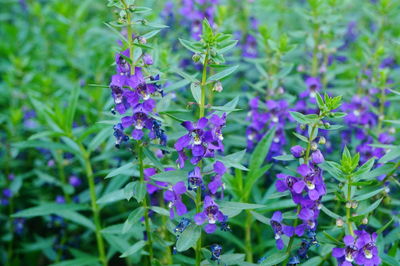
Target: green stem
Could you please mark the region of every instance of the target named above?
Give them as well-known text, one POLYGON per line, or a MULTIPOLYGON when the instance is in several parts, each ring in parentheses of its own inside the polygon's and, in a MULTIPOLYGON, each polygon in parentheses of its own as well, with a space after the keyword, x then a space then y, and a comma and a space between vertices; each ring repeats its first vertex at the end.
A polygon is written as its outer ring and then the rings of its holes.
MULTIPOLYGON (((199 118, 201 118, 205 116, 205 109, 206 91, 207 71, 208 59, 208 55, 209 53, 207 48, 207 50, 203 65, 201 85, 201 100, 199 104, 199 118)), ((200 266, 201 262, 201 251, 202 233, 201 233, 199 238, 197 241, 195 251, 196 262, 196 266, 200 266)), ((196 199, 195 203, 196 207, 196 211, 197 213, 201 212, 201 189, 198 188, 196 191, 196 199)), ((199 162, 199 166, 201 166, 201 162, 199 162)))
POLYGON ((350 222, 351 216, 351 205, 349 206, 347 206, 351 201, 351 175, 348 175, 347 180, 347 186, 346 208, 346 222, 348 229, 349 233, 353 236, 354 236, 354 233, 351 221, 350 222))
POLYGON ((89 155, 83 147, 81 147, 82 150, 84 155, 85 169, 86 174, 89 186, 90 197, 91 201, 91 206, 94 218, 95 226, 95 231, 99 255, 99 259, 104 266, 108 265, 107 264, 107 260, 105 252, 104 244, 103 239, 101 234, 100 213, 100 211, 98 207, 97 202, 95 187, 94 178, 92 167, 90 161, 89 155))
POLYGON ((123 5, 126 12, 127 20, 127 29, 128 45, 130 58, 132 62, 131 67, 131 75, 134 75, 135 71, 134 52, 134 48, 132 36, 133 31, 132 26, 132 19, 131 14, 129 8, 129 6, 127 5, 125 0, 121 0, 122 5, 123 5))
POLYGON ((248 262, 253 262, 252 246, 251 237, 251 231, 252 217, 249 211, 246 211, 247 219, 246 217, 245 235, 245 241, 246 257, 248 262))
MULTIPOLYGON (((311 148, 311 144, 314 138, 314 135, 315 131, 320 120, 318 120, 318 122, 314 123, 311 129, 311 132, 308 138, 308 142, 306 152, 304 159, 304 163, 307 164, 309 159, 311 148)), ((287 249, 286 251, 289 256, 290 254, 293 243, 295 235, 294 235, 290 238, 287 249)), ((296 218, 294 224, 294 228, 297 226, 299 221, 297 217, 296 218)), ((300 211, 301 207, 302 206, 298 205, 297 210, 297 215, 300 211)), ((285 260, 284 265, 287 265, 288 261, 289 261, 289 257, 285 260)))
MULTIPOLYGON (((149 265, 152 265, 153 261, 154 254, 153 251, 152 236, 151 232, 150 221, 148 212, 149 208, 148 203, 148 196, 146 192, 146 196, 143 200, 143 206, 145 210, 144 214, 145 226, 147 238, 147 243, 149 255, 149 265)), ((143 154, 143 150, 142 143, 140 142, 139 141, 137 145, 138 151, 139 168, 140 174, 140 182, 144 184, 144 173, 143 154)))

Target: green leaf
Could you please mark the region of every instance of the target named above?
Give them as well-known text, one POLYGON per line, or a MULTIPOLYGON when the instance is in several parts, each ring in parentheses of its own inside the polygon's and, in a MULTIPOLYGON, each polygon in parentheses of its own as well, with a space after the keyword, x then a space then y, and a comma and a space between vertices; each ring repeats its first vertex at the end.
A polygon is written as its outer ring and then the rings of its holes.
POLYGON ((109 178, 119 175, 123 174, 128 175, 133 175, 133 173, 132 171, 134 167, 134 164, 130 162, 112 171, 105 177, 106 179, 109 178))
POLYGON ((286 155, 282 155, 273 157, 273 159, 281 161, 289 161, 296 160, 296 159, 293 155, 289 154, 284 154, 286 155))
POLYGON ((169 217, 170 215, 169 211, 166 209, 161 207, 155 206, 151 206, 150 209, 159 214, 165 216, 169 217))
POLYGON ((93 231, 95 231, 95 226, 93 222, 89 219, 82 215, 74 211, 70 210, 58 210, 54 212, 56 213, 55 214, 64 218, 68 220, 72 221, 76 223, 84 226, 92 230, 93 231))
POLYGON ((240 162, 245 154, 247 150, 243 150, 226 156, 217 156, 217 159, 222 162, 223 162, 226 167, 231 167, 239 169, 246 171, 248 171, 248 169, 240 163, 240 162))
POLYGON ((97 200, 97 203, 100 204, 106 204, 118 201, 125 199, 125 193, 124 189, 118 189, 120 190, 113 191, 104 195, 97 200))
POLYGON ((284 261, 285 260, 289 257, 289 254, 283 251, 281 251, 267 257, 260 265, 264 266, 268 266, 277 265, 284 261))
POLYGON ((201 227, 197 226, 197 225, 192 223, 187 227, 179 237, 176 243, 176 247, 178 252, 182 252, 187 250, 196 244, 197 240, 200 238, 201 234, 201 227))
POLYGON ((250 212, 256 220, 257 220, 265 224, 270 225, 270 219, 256 212, 252 211, 250 211, 250 212))
POLYGON ((193 95, 193 97, 198 104, 200 104, 201 100, 201 90, 200 83, 196 82, 192 82, 190 87, 192 95, 193 95))
POLYGON ((311 122, 301 113, 293 111, 290 111, 290 114, 293 118, 294 119, 299 123, 302 124, 307 124, 311 122))
POLYGON ((146 147, 144 147, 143 152, 146 157, 153 163, 155 167, 162 171, 164 170, 164 167, 157 157, 156 157, 152 151, 151 151, 146 147))
POLYGON ((105 128, 99 132, 91 141, 88 146, 88 150, 91 152, 95 150, 108 138, 112 135, 112 129, 110 128, 105 128))
POLYGON ((372 204, 367 206, 367 207, 361 210, 359 210, 357 214, 359 215, 363 215, 368 214, 375 210, 379 205, 383 199, 384 198, 381 198, 379 199, 372 204))
POLYGON ((192 42, 187 40, 181 39, 179 39, 179 40, 182 45, 183 46, 187 49, 195 53, 201 53, 202 51, 201 46, 200 48, 197 44, 196 46, 196 42, 192 42))
POLYGON ((209 81, 218 81, 231 74, 238 68, 238 65, 226 69, 209 77, 208 80, 209 81))
POLYGON ((69 260, 65 260, 61 262, 50 264, 52 266, 86 266, 99 265, 99 261, 97 257, 85 257, 83 258, 78 258, 69 260))
POLYGON ((331 211, 323 205, 322 206, 321 210, 326 214, 329 216, 334 219, 338 219, 342 217, 341 216, 331 211))
POLYGON ((293 134, 294 135, 301 140, 306 143, 310 142, 309 141, 307 137, 306 139, 306 137, 295 132, 292 132, 293 134))
POLYGON ((226 215, 229 217, 233 217, 241 213, 241 211, 248 209, 253 209, 262 208, 266 206, 264 205, 256 204, 252 204, 239 202, 235 202, 221 201, 223 202, 218 202, 220 210, 226 215))
POLYGON ((334 237, 329 234, 325 231, 323 231, 323 235, 334 243, 339 246, 343 246, 344 244, 338 240, 336 240, 338 239, 334 237))
POLYGON ((316 98, 318 106, 320 110, 324 110, 325 105, 323 100, 320 94, 318 93, 316 93, 316 98))
POLYGON ((382 164, 396 159, 396 158, 400 157, 400 147, 395 147, 397 148, 390 149, 381 159, 380 157, 379 163, 383 163, 382 164))
POLYGON ((80 204, 69 204, 47 203, 43 203, 41 205, 23 210, 11 215, 14 218, 28 218, 38 216, 43 216, 47 215, 54 214, 60 211, 68 211, 89 210, 88 206, 87 206, 80 204))
POLYGON ((376 231, 376 232, 378 235, 382 233, 394 220, 394 219, 392 216, 391 219, 383 226, 376 231))
POLYGON ((123 226, 122 230, 122 234, 124 234, 128 232, 132 227, 135 224, 143 217, 145 210, 143 207, 139 207, 130 213, 128 217, 123 226))
POLYGON ((186 181, 188 176, 188 174, 186 171, 182 170, 178 170, 174 171, 167 171, 151 176, 150 178, 157 181, 167 182, 173 184, 175 184, 180 181, 186 181))
POLYGON ((179 75, 183 77, 183 78, 192 82, 195 82, 199 83, 201 82, 194 77, 197 75, 192 76, 180 70, 175 70, 174 72, 179 75))
POLYGON ((261 167, 268 153, 272 142, 275 135, 275 128, 273 128, 266 133, 260 141, 254 150, 254 151, 251 156, 249 166, 250 171, 249 175, 253 171, 261 167))
POLYGON ((120 257, 123 258, 123 257, 127 257, 141 250, 146 244, 147 243, 143 240, 141 240, 137 242, 123 253, 120 257))
POLYGON ((238 103, 239 99, 239 96, 236 96, 235 98, 224 105, 223 104, 222 109, 220 108, 221 111, 218 110, 214 113, 220 116, 224 114, 222 113, 226 113, 227 115, 233 111, 239 110, 238 109, 236 109, 236 107, 238 103))
POLYGON ((356 201, 360 201, 368 199, 378 194, 386 188, 381 187, 383 188, 380 188, 376 190, 366 193, 364 193, 358 196, 354 197, 355 202, 356 201))
POLYGON ((137 182, 135 186, 134 187, 134 193, 133 195, 135 198, 139 203, 142 202, 147 192, 146 189, 146 183, 144 182, 137 182))

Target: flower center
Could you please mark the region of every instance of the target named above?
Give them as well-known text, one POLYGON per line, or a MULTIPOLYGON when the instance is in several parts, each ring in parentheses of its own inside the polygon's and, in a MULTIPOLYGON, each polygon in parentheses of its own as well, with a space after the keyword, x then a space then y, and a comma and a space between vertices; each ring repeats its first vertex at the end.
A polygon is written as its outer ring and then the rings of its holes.
POLYGON ((194 144, 196 145, 200 145, 202 142, 199 136, 196 134, 194 137, 194 144))
POLYGON ((314 183, 310 181, 306 181, 307 188, 310 190, 316 189, 315 188, 315 184, 314 183))
POLYGON ((136 123, 135 128, 140 130, 143 129, 143 121, 139 119, 138 119, 136 123))

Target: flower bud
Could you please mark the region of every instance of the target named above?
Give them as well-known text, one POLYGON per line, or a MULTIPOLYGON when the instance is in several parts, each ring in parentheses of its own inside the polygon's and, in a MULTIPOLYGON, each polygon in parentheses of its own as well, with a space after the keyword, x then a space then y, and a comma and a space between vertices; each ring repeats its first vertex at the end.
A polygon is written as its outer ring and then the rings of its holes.
POLYGON ((138 39, 139 43, 144 45, 145 44, 147 43, 147 39, 141 36, 139 36, 138 39))
POLYGON ((325 143, 326 145, 326 141, 325 137, 321 136, 319 139, 318 144, 324 145, 325 143))
POLYGON ((346 202, 346 206, 345 204, 346 208, 350 209, 351 207, 351 202, 346 202))
POLYGON ((144 64, 148 65, 152 65, 153 63, 153 59, 151 55, 147 54, 146 53, 143 57, 143 60, 144 64))
POLYGON ((318 144, 316 142, 312 142, 311 145, 311 147, 310 147, 312 151, 316 151, 318 148, 318 144))
POLYGON ((356 209, 358 206, 358 202, 357 201, 353 201, 352 203, 351 201, 351 208, 356 209))
POLYGON ((329 122, 325 122, 324 125, 325 128, 328 129, 329 129, 331 125, 330 124, 329 122))
POLYGON ((277 90, 277 93, 280 94, 284 94, 285 91, 283 87, 279 87, 277 90))
POLYGON ((366 225, 367 223, 368 225, 368 218, 366 217, 365 216, 362 220, 362 224, 366 225))
POLYGON ((219 81, 215 83, 213 87, 213 91, 220 92, 222 92, 223 88, 221 82, 219 82, 219 81))
POLYGON ((299 145, 297 145, 293 146, 290 150, 291 154, 296 158, 299 158, 303 156, 305 152, 305 149, 299 145))
POLYGON ((196 63, 201 59, 201 56, 197 53, 196 53, 192 56, 192 60, 196 63))
POLYGON ((343 219, 339 218, 336 220, 336 225, 337 227, 341 227, 345 224, 344 223, 343 219))
POLYGON ((324 162, 324 158, 321 152, 318 149, 312 153, 311 158, 311 162, 315 164, 319 164, 324 162))

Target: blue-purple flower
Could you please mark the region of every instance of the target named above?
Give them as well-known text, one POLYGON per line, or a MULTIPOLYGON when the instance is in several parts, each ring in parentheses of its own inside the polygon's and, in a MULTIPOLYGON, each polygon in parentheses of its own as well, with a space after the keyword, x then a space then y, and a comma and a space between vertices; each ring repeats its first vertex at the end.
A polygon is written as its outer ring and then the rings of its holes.
POLYGON ((164 192, 164 199, 169 202, 170 214, 170 218, 173 219, 174 217, 174 209, 179 217, 187 213, 187 209, 185 205, 182 200, 181 195, 185 193, 186 191, 186 187, 184 182, 180 181, 173 186, 164 192))
POLYGON ((223 213, 219 210, 219 207, 210 196, 206 196, 204 199, 204 203, 203 212, 197 213, 194 217, 194 221, 195 221, 197 225, 201 225, 207 222, 208 223, 204 228, 204 229, 208 234, 212 233, 216 230, 217 226, 216 227, 216 222, 222 222, 224 221, 224 217, 223 213))
POLYGON ((274 232, 274 237, 276 241, 276 245, 279 250, 283 249, 284 245, 284 243, 282 239, 281 238, 282 235, 287 235, 285 236, 292 237, 294 234, 294 228, 291 226, 287 226, 283 224, 282 223, 282 213, 279 211, 275 211, 270 221, 270 223, 274 232))

